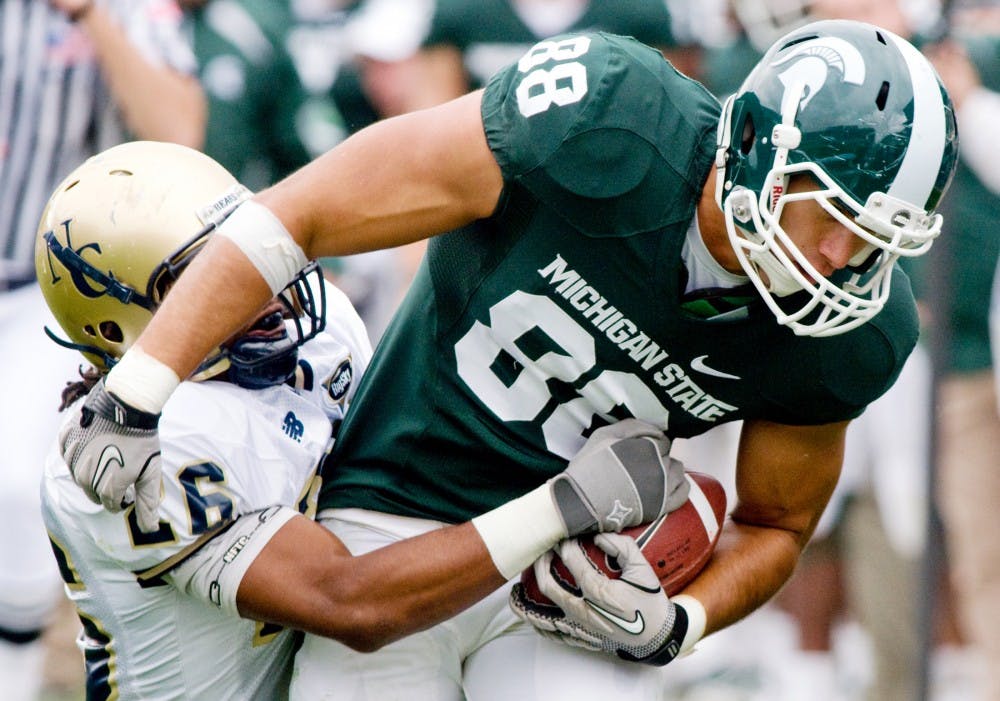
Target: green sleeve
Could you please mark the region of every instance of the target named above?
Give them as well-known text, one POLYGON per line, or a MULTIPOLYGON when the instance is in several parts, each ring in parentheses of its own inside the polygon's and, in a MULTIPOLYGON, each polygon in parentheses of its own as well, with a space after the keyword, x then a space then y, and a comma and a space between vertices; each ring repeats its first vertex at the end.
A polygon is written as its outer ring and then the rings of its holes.
POLYGON ((702 86, 676 72, 660 53, 629 38, 599 33, 559 37, 535 46, 521 61, 494 75, 485 90, 482 111, 487 140, 507 181, 523 186, 581 231, 596 236, 614 236, 657 229, 689 218, 691 199, 702 187, 705 172, 714 155, 714 133, 719 111, 718 103, 702 86))

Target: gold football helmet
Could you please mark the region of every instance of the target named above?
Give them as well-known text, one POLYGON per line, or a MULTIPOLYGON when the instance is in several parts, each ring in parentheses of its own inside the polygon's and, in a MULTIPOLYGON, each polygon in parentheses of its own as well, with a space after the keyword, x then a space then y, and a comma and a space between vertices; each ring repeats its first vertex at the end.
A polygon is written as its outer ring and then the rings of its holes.
MULTIPOLYGON (((252 195, 225 168, 203 153, 177 144, 137 141, 116 146, 88 159, 58 185, 45 207, 37 231, 35 255, 36 273, 47 303, 69 340, 61 339, 46 328, 48 335, 59 344, 81 351, 99 370, 110 369, 143 331, 168 290, 212 232, 237 205, 252 195)), ((325 301, 321 285, 310 284, 305 277, 318 272, 308 269, 280 295, 287 313, 283 315, 296 332, 296 339, 258 333, 249 362, 251 374, 259 372, 281 354, 283 367, 294 370, 297 347, 322 330, 325 301), (276 343, 259 342, 261 336, 276 343)), ((203 380, 241 364, 233 352, 240 347, 239 342, 213 352, 193 376, 203 380)))

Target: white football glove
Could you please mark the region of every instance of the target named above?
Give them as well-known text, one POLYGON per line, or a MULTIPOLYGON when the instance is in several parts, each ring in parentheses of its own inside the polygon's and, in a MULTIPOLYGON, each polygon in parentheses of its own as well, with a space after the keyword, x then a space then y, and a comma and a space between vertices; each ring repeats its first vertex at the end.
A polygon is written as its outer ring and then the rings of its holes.
POLYGON ((77 405, 73 419, 66 422, 59 434, 60 447, 73 479, 93 502, 112 512, 119 512, 134 502, 138 525, 143 532, 154 532, 159 528, 158 507, 161 497, 161 475, 159 442, 157 430, 159 415, 140 411, 124 403, 106 390, 103 378, 92 389, 83 403, 77 405))
POLYGON ((549 482, 553 498, 570 537, 591 532, 617 532, 627 527, 649 522, 681 506, 688 498, 689 486, 681 463, 668 457, 671 441, 662 432, 651 425, 636 419, 627 419, 596 430, 563 472, 549 482))
POLYGON ((600 534, 595 537, 595 543, 610 556, 616 559, 622 571, 620 579, 611 579, 593 565, 577 540, 565 540, 557 548, 558 554, 577 584, 573 589, 555 575, 552 566, 553 550, 536 560, 534 571, 540 591, 562 609, 563 615, 538 608, 525 596, 522 583, 516 584, 511 592, 510 605, 517 615, 544 635, 571 645, 614 655, 624 660, 660 666, 667 664, 679 654, 689 623, 685 610, 671 601, 663 591, 658 578, 633 538, 617 534, 600 534))

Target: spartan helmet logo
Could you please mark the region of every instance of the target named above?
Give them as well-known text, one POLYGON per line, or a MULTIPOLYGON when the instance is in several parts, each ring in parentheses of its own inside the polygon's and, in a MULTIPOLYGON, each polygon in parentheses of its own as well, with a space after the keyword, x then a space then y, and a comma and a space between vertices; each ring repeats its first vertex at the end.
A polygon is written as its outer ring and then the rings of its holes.
POLYGON ((791 64, 777 75, 785 90, 781 109, 783 114, 788 114, 789 106, 786 102, 801 94, 799 109, 804 110, 815 95, 822 89, 828 78, 831 68, 839 71, 845 83, 860 85, 864 82, 866 70, 865 62, 859 50, 852 44, 842 39, 834 37, 822 37, 806 41, 794 46, 791 51, 770 65, 776 69, 782 65, 791 64), (794 88, 799 85, 804 86, 801 92, 794 88))

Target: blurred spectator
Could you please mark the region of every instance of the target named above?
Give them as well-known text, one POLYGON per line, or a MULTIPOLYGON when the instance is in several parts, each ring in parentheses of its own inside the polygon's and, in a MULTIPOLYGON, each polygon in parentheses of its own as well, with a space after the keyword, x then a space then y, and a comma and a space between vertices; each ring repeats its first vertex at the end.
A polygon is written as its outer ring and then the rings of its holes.
POLYGON ((690 28, 688 3, 659 0, 631 0, 616 3, 585 0, 436 0, 429 30, 420 53, 418 78, 410 85, 410 109, 441 103, 482 86, 497 69, 518 58, 530 47, 545 37, 566 32, 597 29, 632 36, 649 45, 660 48, 682 73, 694 76, 698 74, 697 52, 690 28))
MULTIPOLYGON (((404 112, 414 67, 412 58, 427 31, 432 0, 290 0, 295 22, 285 41, 309 96, 297 119, 306 146, 313 156, 323 153, 350 134, 380 119, 404 112)), ((374 343, 378 340, 407 289, 423 245, 374 252, 323 261, 326 272, 348 296, 363 319, 374 343)))
POLYGON ((306 148, 303 131, 306 127, 303 111, 308 97, 285 43, 294 21, 288 2, 268 0, 180 0, 185 11, 193 48, 199 64, 199 76, 208 98, 208 118, 204 152, 220 163, 251 190, 261 189, 308 162, 313 154, 306 148))
POLYGON ((179 30, 181 13, 171 0, 5 0, 0 5, 0 200, 0 346, 4 354, 0 377, 5 399, 0 405, 0 442, 5 448, 0 464, 0 673, 4 701, 36 698, 42 682, 43 649, 39 637, 60 597, 60 580, 39 513, 38 487, 45 454, 59 423, 53 400, 77 364, 43 334, 42 325, 54 326, 34 279, 34 240, 41 209, 57 182, 87 157, 131 135, 143 139, 175 141, 195 147, 202 145, 205 117, 204 97, 194 77, 195 61, 179 30))
MULTIPOLYGON (((939 482, 938 497, 950 554, 959 614, 970 642, 983 653, 988 678, 985 699, 1000 700, 1000 540, 985 535, 992 526, 1000 496, 1000 419, 993 373, 988 314, 993 278, 1000 252, 1000 239, 995 228, 1000 207, 996 162, 1000 149, 995 137, 997 91, 1000 87, 1000 24, 979 10, 976 17, 991 33, 954 32, 951 41, 928 51, 954 100, 962 142, 960 163, 947 205, 948 243, 927 286, 933 331, 941 338, 941 377, 938 406, 939 436, 939 482)), ((992 6, 993 17, 1000 19, 1000 7, 992 6)))
POLYGON ((990 309, 990 324, 991 346, 995 386, 998 399, 998 411, 1000 411, 1000 259, 995 273, 990 309))
MULTIPOLYGON (((407 62, 415 53, 427 31, 432 0, 290 0, 295 24, 287 39, 287 45, 306 89, 312 96, 323 96, 332 99, 343 116, 343 132, 337 137, 338 141, 378 119, 400 113, 403 109, 397 93, 405 87, 407 62)), ((314 144, 314 154, 328 150, 334 143, 314 144)))

